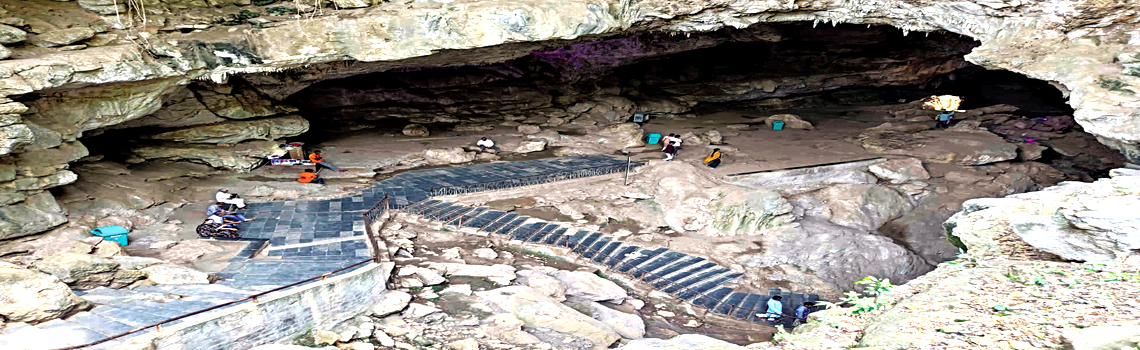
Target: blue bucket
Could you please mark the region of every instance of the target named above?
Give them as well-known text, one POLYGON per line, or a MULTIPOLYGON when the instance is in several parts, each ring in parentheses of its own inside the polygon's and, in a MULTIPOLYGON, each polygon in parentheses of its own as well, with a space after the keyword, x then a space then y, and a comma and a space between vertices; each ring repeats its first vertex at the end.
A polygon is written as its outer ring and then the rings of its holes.
POLYGON ((647 138, 646 140, 647 144, 656 144, 661 140, 662 136, 661 134, 657 133, 649 133, 651 134, 647 134, 647 138))
POLYGON ((119 225, 113 225, 111 226, 100 227, 90 231, 93 235, 101 237, 105 240, 111 241, 119 244, 120 246, 124 246, 128 245, 128 241, 127 234, 129 230, 119 225))
POLYGON ((782 130, 785 123, 782 121, 774 121, 772 126, 772 130, 782 130))

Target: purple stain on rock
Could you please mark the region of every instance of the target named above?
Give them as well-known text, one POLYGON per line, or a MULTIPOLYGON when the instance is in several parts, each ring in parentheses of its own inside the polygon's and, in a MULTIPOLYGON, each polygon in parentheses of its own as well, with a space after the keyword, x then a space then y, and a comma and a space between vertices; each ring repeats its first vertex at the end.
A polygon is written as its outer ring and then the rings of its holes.
POLYGON ((546 63, 560 70, 562 80, 572 80, 586 73, 616 67, 628 58, 642 56, 647 54, 643 43, 638 36, 588 42, 576 44, 548 51, 535 51, 530 54, 538 61, 546 63))

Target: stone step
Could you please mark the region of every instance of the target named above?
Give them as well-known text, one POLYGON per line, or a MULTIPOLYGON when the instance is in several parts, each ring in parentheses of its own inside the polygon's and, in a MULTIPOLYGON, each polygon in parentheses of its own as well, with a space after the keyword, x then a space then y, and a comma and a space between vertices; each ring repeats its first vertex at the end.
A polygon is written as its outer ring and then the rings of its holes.
POLYGON ((578 243, 573 250, 574 253, 582 254, 586 252, 594 243, 604 235, 599 232, 592 232, 578 243))
POLYGON ((625 245, 617 249, 615 253, 607 259, 607 260, 604 264, 612 268, 620 262, 626 259, 628 255, 634 252, 641 247, 629 245, 625 245))
POLYGON ((671 294, 677 295, 683 291, 696 285, 705 283, 721 275, 730 273, 730 270, 719 266, 713 266, 698 272, 695 272, 686 278, 681 278, 678 282, 666 287, 662 288, 662 291, 671 294))
POLYGON ((710 310, 715 313, 722 315, 726 315, 741 303, 745 298, 748 294, 747 293, 733 292, 718 305, 710 310))
POLYGON ((547 225, 546 222, 538 221, 523 225, 510 234, 513 239, 520 240, 525 242, 528 238, 534 235, 547 225))
POLYGON ((642 280, 646 282, 653 282, 661 279, 668 280, 668 276, 673 274, 684 268, 691 267, 694 265, 704 261, 704 258, 696 257, 682 254, 681 257, 677 258, 674 262, 665 264, 661 268, 654 270, 650 270, 648 275, 642 280))
POLYGON ((485 232, 492 233, 497 233, 497 231, 505 226, 510 222, 519 216, 519 214, 511 212, 507 212, 502 216, 480 229, 485 232))
POLYGON ((582 253, 583 258, 591 259, 600 252, 602 248, 606 246, 613 239, 609 236, 604 236, 604 235, 596 241, 587 249, 582 253))
POLYGON ((627 260, 621 262, 616 265, 619 272, 628 273, 637 266, 651 259, 655 258, 668 250, 665 248, 658 248, 653 250, 643 249, 631 254, 627 258, 627 260))
POLYGON ((437 218, 437 220, 445 224, 451 224, 451 222, 468 213, 475 209, 475 208, 460 205, 455 209, 444 213, 437 218))
POLYGON ((695 305, 711 310, 717 306, 722 300, 731 294, 732 290, 731 288, 723 287, 718 287, 711 290, 690 302, 695 305))
POLYGON ((587 237, 592 233, 585 230, 580 230, 568 238, 565 247, 568 248, 573 249, 579 244, 587 237))
POLYGON ((495 233, 500 234, 509 235, 515 230, 522 226, 524 222, 530 219, 530 217, 520 215, 511 220, 509 223, 507 223, 497 230, 495 233))
POLYGON ((82 325, 99 333, 109 336, 118 334, 132 330, 137 327, 128 325, 100 315, 90 312, 81 312, 66 319, 74 323, 82 325))
POLYGON ((688 263, 686 266, 682 266, 671 273, 665 275, 651 283, 656 289, 663 290, 679 284, 679 288, 687 285, 680 284, 692 276, 703 271, 717 267, 715 263, 704 261, 704 258, 697 258, 701 260, 688 263))
POLYGON ((492 210, 488 208, 483 208, 483 210, 476 216, 468 220, 465 219, 463 226, 479 229, 482 229, 494 222, 507 213, 505 212, 496 210, 492 210))
POLYGON ((646 261, 630 270, 630 274, 637 276, 640 279, 646 279, 642 276, 652 276, 655 270, 661 269, 667 265, 686 257, 686 255, 682 253, 671 251, 667 251, 662 254, 657 255, 652 259, 646 261))
POLYGON ((568 229, 563 227, 559 227, 545 238, 542 243, 548 245, 556 245, 557 242, 563 238, 568 229))
MULTIPOLYGON (((71 346, 84 344, 100 340, 108 336, 91 329, 72 322, 60 319, 56 319, 36 325, 37 329, 47 332, 51 336, 47 339, 41 338, 41 346, 52 344, 44 348, 56 348, 64 346, 71 346)), ((26 336, 37 336, 40 334, 34 334, 30 333, 26 336)), ((20 334, 14 334, 10 336, 17 336, 20 334)))
POLYGON ((486 207, 477 207, 473 208, 465 213, 454 218, 447 222, 446 224, 465 226, 477 217, 487 209, 486 207))
POLYGON ((543 241, 546 237, 550 235, 561 226, 557 224, 547 224, 538 232, 527 239, 528 242, 539 243, 543 241))
POLYGON ((593 260, 598 263, 602 263, 608 259, 618 247, 622 245, 622 242, 616 241, 612 241, 601 249, 598 253, 594 255, 593 260))

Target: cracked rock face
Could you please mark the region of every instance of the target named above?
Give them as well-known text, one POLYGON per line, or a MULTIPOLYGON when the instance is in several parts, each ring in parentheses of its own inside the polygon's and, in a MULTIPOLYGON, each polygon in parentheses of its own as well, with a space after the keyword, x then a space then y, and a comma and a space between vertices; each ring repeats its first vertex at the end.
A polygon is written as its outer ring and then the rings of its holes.
MULTIPOLYGON (((161 1, 150 7, 152 26, 198 32, 194 35, 163 31, 147 35, 145 48, 121 39, 139 37, 129 16, 110 16, 123 11, 123 6, 104 1, 83 1, 50 5, 107 16, 69 28, 16 18, 0 27, 0 43, 33 43, 0 50, 14 58, 0 61, 0 156, 16 159, 21 169, 13 178, 0 161, 0 185, 20 189, 0 200, 14 206, 52 187, 68 183, 67 164, 83 156, 81 139, 116 129, 160 128, 149 137, 173 142, 149 142, 132 150, 136 160, 179 159, 230 169, 250 169, 276 138, 302 132, 299 119, 287 130, 272 122, 303 108, 338 108, 330 116, 368 111, 370 115, 399 114, 414 118, 474 118, 471 112, 518 116, 539 111, 547 124, 571 123, 576 118, 614 122, 641 108, 678 114, 701 102, 771 98, 847 87, 914 84, 972 63, 988 68, 1012 71, 1049 82, 1067 94, 1076 124, 1133 161, 1140 161, 1140 26, 1135 5, 1125 0, 919 1, 885 0, 829 0, 806 2, 641 0, 499 1, 460 0, 446 4, 344 2, 339 10, 290 5, 259 6, 239 1, 161 1), (775 64, 796 74, 766 76, 712 72, 677 70, 638 83, 661 89, 655 98, 634 98, 622 93, 626 82, 567 88, 580 79, 604 77, 618 67, 670 54, 720 46, 730 42, 750 42, 785 54, 782 60, 745 52, 741 60, 775 64), (884 41, 883 26, 856 33, 844 27, 880 25, 901 28, 907 36, 884 41), (860 47, 890 49, 887 56, 858 55, 860 47), (297 12, 316 14, 309 20, 292 20, 297 12), (232 149, 194 142, 237 143, 232 149), (202 15, 207 6, 225 16, 202 15), (357 78, 356 93, 343 87, 357 78)), ((1013 150, 999 150, 1002 158, 1017 155, 1013 150)), ((990 160, 953 160, 982 164, 990 160)))

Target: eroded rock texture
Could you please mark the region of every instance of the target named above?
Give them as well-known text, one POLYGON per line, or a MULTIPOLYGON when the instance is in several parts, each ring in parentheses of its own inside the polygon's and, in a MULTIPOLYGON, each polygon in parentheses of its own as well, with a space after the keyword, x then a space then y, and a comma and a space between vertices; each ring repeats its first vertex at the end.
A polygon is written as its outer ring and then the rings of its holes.
MULTIPOLYGON (((98 1, 63 2, 31 1, 18 8, 5 8, 15 16, 2 31, 0 78, 0 186, 6 187, 2 205, 21 206, 31 196, 75 180, 67 165, 87 154, 82 142, 127 143, 128 162, 162 159, 188 161, 244 171, 278 138, 299 132, 276 123, 300 108, 332 120, 373 120, 393 117, 461 123, 539 119, 551 125, 609 123, 639 111, 681 113, 699 103, 773 99, 847 87, 919 84, 972 63, 1047 81, 1066 93, 1078 125, 1135 161, 1140 159, 1137 101, 1140 42, 1135 5, 1125 1, 966 1, 836 0, 784 3, 757 1, 459 1, 448 3, 338 1, 338 10, 296 3, 256 5, 241 1, 170 1, 147 3, 147 23, 120 4, 98 1), (69 16, 52 23, 34 16, 52 12, 85 11, 103 16, 69 16), (691 63, 695 58, 723 58, 722 65, 691 63)), ((3 218, 1 237, 25 235, 40 230, 27 219, 3 218)), ((999 156, 1010 157, 1012 150, 996 150, 999 156)), ((955 160, 979 164, 990 160, 955 160)), ((472 131, 486 125, 466 125, 472 131)))

